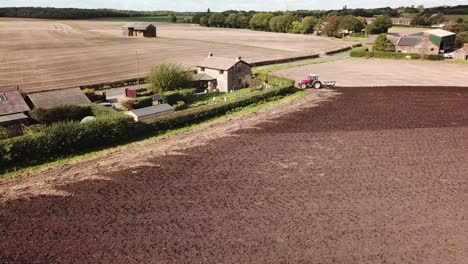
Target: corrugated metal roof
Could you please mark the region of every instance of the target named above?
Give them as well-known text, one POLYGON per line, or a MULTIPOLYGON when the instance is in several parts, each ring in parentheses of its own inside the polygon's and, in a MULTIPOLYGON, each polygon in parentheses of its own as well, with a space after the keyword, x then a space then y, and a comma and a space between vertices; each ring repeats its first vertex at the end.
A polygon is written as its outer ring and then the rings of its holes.
POLYGON ((251 65, 242 60, 234 59, 232 58, 214 57, 215 56, 207 58, 196 67, 201 67, 218 70, 228 70, 235 66, 238 63, 245 63, 249 65, 251 65))
POLYGON ((444 37, 448 36, 455 35, 455 33, 448 31, 440 29, 435 29, 426 31, 425 32, 435 36, 444 37))
POLYGON ((13 114, 0 116, 0 123, 4 123, 9 122, 20 120, 28 119, 28 117, 23 113, 15 113, 17 114, 13 114))
POLYGON ((151 115, 164 113, 166 112, 173 111, 174 108, 171 105, 167 104, 162 104, 154 106, 138 109, 130 111, 132 113, 136 116, 140 118, 151 115))
POLYGON ((403 36, 405 37, 401 37, 397 45, 402 46, 416 46, 423 42, 424 38, 421 36, 403 36))
POLYGON ((122 27, 125 28, 132 28, 136 30, 144 30, 149 29, 147 28, 151 26, 156 27, 153 24, 149 23, 143 23, 139 22, 141 23, 132 23, 126 24, 122 27))
POLYGON ((30 99, 33 104, 34 108, 43 108, 45 109, 65 105, 75 105, 90 104, 91 102, 82 91, 80 88, 72 88, 68 89, 43 92, 28 94, 28 98, 30 99))
POLYGON ((0 115, 7 115, 17 113, 25 112, 30 110, 29 106, 27 105, 22 96, 20 92, 15 90, 16 91, 10 91, 0 92, 0 94, 1 94, 5 96, 6 100, 0 100, 0 115))

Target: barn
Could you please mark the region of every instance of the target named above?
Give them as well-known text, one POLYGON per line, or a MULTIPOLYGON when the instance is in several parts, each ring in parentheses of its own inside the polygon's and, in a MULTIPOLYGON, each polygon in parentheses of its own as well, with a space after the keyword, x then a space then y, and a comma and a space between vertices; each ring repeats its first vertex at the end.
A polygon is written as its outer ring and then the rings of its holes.
POLYGON ((137 37, 156 38, 157 36, 157 31, 156 27, 152 24, 148 23, 130 23, 132 24, 127 24, 123 26, 122 30, 123 32, 123 36, 130 37, 137 37))
POLYGON ((438 47, 441 53, 446 53, 452 51, 455 47, 455 43, 456 35, 455 33, 440 29, 435 29, 413 34, 417 36, 422 36, 429 35, 429 39, 431 43, 438 47))

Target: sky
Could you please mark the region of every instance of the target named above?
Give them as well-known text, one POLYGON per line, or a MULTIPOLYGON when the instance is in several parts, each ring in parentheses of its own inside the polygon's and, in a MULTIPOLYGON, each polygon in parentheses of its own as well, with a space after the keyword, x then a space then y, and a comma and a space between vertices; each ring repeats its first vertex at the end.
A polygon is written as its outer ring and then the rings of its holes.
POLYGON ((331 9, 341 9, 345 4, 350 8, 365 8, 384 7, 388 6, 393 7, 417 5, 423 5, 427 7, 446 5, 468 5, 468 0, 331 0, 327 1, 323 0, 239 0, 231 1, 209 0, 186 1, 182 0, 82 0, 0 0, 0 7, 17 7, 26 6, 49 7, 64 7, 87 8, 107 8, 131 10, 144 10, 148 11, 157 10, 188 11, 205 11, 208 7, 213 11, 238 10, 252 10, 263 11, 286 10, 297 10, 302 9, 306 10, 331 9))

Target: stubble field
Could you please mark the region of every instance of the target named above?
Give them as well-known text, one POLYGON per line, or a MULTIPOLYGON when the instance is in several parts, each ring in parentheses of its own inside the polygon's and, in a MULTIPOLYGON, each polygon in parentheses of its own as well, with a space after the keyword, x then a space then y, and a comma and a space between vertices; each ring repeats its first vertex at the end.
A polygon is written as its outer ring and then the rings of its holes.
POLYGON ((122 37, 121 27, 128 22, 94 21, 66 21, 11 19, 0 19, 0 90, 13 89, 17 84, 25 91, 34 91, 64 88, 96 83, 136 78, 136 50, 139 54, 141 74, 146 74, 152 65, 169 62, 181 63, 192 67, 205 58, 209 52, 214 52, 216 56, 231 57, 242 56, 247 62, 254 62, 312 55, 339 49, 353 45, 352 43, 311 36, 260 32, 245 30, 204 28, 192 25, 156 23, 160 39, 139 39, 122 37))
MULTIPOLYGON (((329 98, 318 106, 302 106, 301 110, 207 141, 199 137, 179 148, 158 156, 156 149, 164 143, 155 142, 134 150, 34 176, 0 184, 0 235, 0 263, 88 263, 92 262, 111 263, 267 263, 465 263, 468 258, 468 177, 468 118, 468 88, 415 87, 391 88, 340 88, 334 91, 323 90, 309 94, 329 98), (50 189, 49 194, 31 194, 45 184, 50 189), (94 173, 77 181, 90 167, 94 173)), ((242 123, 250 118, 227 122, 242 123)), ((217 131, 216 125, 205 133, 217 131)))

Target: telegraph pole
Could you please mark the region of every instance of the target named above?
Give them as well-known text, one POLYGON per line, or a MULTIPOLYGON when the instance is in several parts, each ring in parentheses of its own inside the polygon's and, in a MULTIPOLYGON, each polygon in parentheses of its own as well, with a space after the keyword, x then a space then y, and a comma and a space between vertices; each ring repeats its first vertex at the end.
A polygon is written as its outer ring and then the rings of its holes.
POLYGON ((135 50, 136 54, 136 61, 137 73, 137 77, 138 91, 140 88, 140 81, 139 66, 139 61, 138 50, 135 50))

